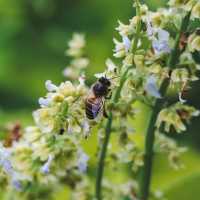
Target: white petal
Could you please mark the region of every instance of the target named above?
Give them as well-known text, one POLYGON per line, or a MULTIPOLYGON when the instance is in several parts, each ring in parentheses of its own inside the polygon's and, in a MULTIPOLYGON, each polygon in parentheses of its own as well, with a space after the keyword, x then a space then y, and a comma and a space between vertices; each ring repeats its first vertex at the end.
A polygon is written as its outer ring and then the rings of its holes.
POLYGON ((13 168, 11 163, 8 159, 4 159, 6 160, 3 160, 2 164, 0 165, 2 165, 4 170, 7 174, 12 175, 13 173, 13 168))
POLYGON ((81 150, 79 150, 78 155, 79 159, 78 157, 78 163, 77 163, 79 171, 83 173, 86 172, 87 168, 87 163, 89 159, 89 156, 81 150))
POLYGON ((156 39, 155 39, 152 41, 152 45, 154 50, 156 54, 165 53, 169 53, 171 51, 169 46, 167 42, 165 41, 160 41, 156 39))
POLYGON ((156 84, 156 80, 155 76, 151 75, 153 76, 150 76, 147 80, 146 84, 145 85, 145 89, 148 94, 156 98, 162 98, 160 92, 159 94, 159 89, 158 89, 156 84))
POLYGON ((57 86, 54 84, 53 84, 51 80, 47 80, 45 83, 46 89, 50 92, 56 91, 57 90, 57 86))
POLYGON ((123 36, 122 39, 123 43, 125 47, 126 52, 128 52, 131 46, 131 42, 129 38, 127 36, 123 36))
POLYGON ((101 73, 98 73, 94 75, 96 78, 106 77, 105 76, 105 72, 101 73))
POLYGON ((152 38, 154 34, 154 30, 152 26, 150 21, 148 19, 147 22, 147 35, 151 38, 152 38))
POLYGON ((167 41, 168 43, 169 39, 169 34, 166 30, 160 29, 158 29, 157 33, 158 31, 158 39, 162 41, 167 41))
POLYGON ((53 156, 51 155, 50 154, 47 161, 41 168, 41 172, 45 174, 49 173, 50 169, 49 168, 53 159, 53 156))
POLYGON ((106 65, 108 69, 108 71, 113 72, 116 68, 116 66, 111 59, 107 59, 106 61, 106 65))
POLYGON ((85 85, 85 79, 86 79, 84 75, 83 75, 81 76, 80 76, 78 80, 79 80, 80 85, 85 85))
POLYGON ((11 182, 13 186, 16 190, 21 191, 22 190, 22 186, 20 181, 14 178, 13 178, 11 182))
POLYGON ((45 107, 49 106, 49 105, 51 101, 50 99, 41 97, 41 99, 40 97, 38 101, 41 107, 45 107))
POLYGON ((182 104, 186 103, 186 100, 182 98, 182 94, 183 93, 179 92, 179 100, 182 104))
POLYGON ((87 137, 90 131, 90 127, 89 123, 87 119, 84 119, 83 124, 82 122, 83 134, 86 138, 87 137))

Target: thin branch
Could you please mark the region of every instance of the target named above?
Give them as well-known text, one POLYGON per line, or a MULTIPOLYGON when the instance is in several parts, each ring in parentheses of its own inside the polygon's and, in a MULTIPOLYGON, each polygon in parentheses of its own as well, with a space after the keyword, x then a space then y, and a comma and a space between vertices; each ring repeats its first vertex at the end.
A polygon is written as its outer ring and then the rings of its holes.
MULTIPOLYGON (((151 116, 149 123, 149 128, 148 126, 145 142, 145 151, 144 162, 144 166, 142 170, 142 175, 140 185, 140 192, 141 200, 148 200, 151 180, 152 167, 153 161, 153 153, 154 155, 153 149, 155 137, 155 132, 156 128, 155 126, 157 118, 158 115, 163 106, 164 100, 165 99, 157 99, 154 105, 154 109, 151 116)), ((179 33, 176 38, 175 43, 174 49, 172 51, 168 61, 168 66, 172 69, 174 68, 179 60, 180 55, 181 53, 179 49, 179 44, 180 38, 182 33, 186 31, 189 23, 190 17, 190 13, 188 13, 183 20, 182 23, 179 33)), ((160 90, 161 95, 164 97, 165 95, 170 82, 169 83, 169 79, 165 79, 162 84, 160 90)))

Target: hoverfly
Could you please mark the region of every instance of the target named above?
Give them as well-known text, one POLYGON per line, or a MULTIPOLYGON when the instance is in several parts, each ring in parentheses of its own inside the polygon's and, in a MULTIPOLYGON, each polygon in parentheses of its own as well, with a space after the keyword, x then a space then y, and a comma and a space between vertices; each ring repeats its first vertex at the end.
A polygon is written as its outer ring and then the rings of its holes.
POLYGON ((105 109, 105 99, 107 99, 111 98, 111 94, 110 96, 108 96, 111 90, 111 80, 105 77, 102 77, 98 79, 98 80, 92 87, 90 92, 85 102, 85 110, 87 118, 91 120, 95 119, 102 110, 105 117, 107 117, 107 115, 105 109))

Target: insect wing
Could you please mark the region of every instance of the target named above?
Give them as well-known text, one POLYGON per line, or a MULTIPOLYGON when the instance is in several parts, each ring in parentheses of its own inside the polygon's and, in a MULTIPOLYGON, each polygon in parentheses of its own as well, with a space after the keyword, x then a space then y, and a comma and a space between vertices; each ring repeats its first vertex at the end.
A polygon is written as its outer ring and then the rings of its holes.
POLYGON ((97 98, 93 101, 92 108, 93 117, 96 118, 98 114, 102 111, 103 105, 103 100, 100 96, 99 98, 97 98))

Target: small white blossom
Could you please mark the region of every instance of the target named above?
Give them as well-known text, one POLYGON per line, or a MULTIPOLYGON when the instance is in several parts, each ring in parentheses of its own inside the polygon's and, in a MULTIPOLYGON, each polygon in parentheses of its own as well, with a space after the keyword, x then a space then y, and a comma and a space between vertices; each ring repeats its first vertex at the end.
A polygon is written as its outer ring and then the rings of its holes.
POLYGON ((85 69, 89 64, 89 59, 88 58, 80 57, 81 58, 77 58, 71 61, 72 68, 75 69, 73 68, 81 69, 85 69))
POLYGON ((44 107, 46 108, 41 108, 33 112, 33 117, 36 124, 40 129, 43 133, 50 133, 55 127, 56 126, 55 122, 55 118, 57 111, 58 113, 58 108, 54 107, 48 108, 50 107, 44 107))
POLYGON ((162 199, 163 197, 164 196, 162 191, 158 190, 157 189, 154 193, 154 196, 158 199, 162 199))
POLYGON ((106 61, 106 64, 108 71, 112 72, 116 70, 117 68, 117 67, 113 62, 112 60, 108 58, 106 61))
POLYGON ((97 78, 105 77, 106 73, 104 72, 102 73, 96 73, 94 76, 97 78))
POLYGON ((54 158, 52 155, 49 155, 47 162, 41 167, 41 172, 45 174, 48 174, 50 171, 50 169, 49 169, 52 162, 54 158))
POLYGON ((182 98, 182 92, 179 92, 178 97, 179 95, 179 101, 183 104, 187 102, 186 100, 182 98))
POLYGON ((128 52, 131 46, 131 42, 129 38, 127 36, 123 36, 122 38, 122 42, 120 42, 116 39, 114 38, 115 47, 114 52, 115 52, 114 55, 115 57, 120 58, 125 56, 128 52))
POLYGON ((13 186, 16 190, 21 191, 22 189, 22 185, 20 181, 14 178, 11 180, 12 187, 13 186))
POLYGON ((131 46, 131 41, 130 40, 127 36, 123 36, 122 39, 123 43, 125 47, 126 53, 128 52, 131 46))
POLYGON ((157 54, 159 55, 161 53, 170 53, 171 50, 169 46, 169 33, 167 31, 160 29, 158 29, 157 32, 158 36, 157 37, 159 38, 154 38, 152 42, 152 45, 156 55, 157 54))
POLYGON ((147 24, 147 34, 150 39, 152 39, 152 38, 154 34, 154 30, 152 26, 150 21, 147 19, 146 26, 147 24))
POLYGON ((80 85, 85 85, 85 79, 86 79, 84 75, 83 75, 81 76, 80 76, 78 80, 79 80, 80 85))
POLYGON ((3 147, 1 145, 0 150, 0 165, 3 169, 6 174, 11 178, 11 184, 16 188, 14 189, 21 190, 21 184, 19 180, 19 176, 22 176, 18 174, 13 167, 13 166, 10 160, 11 154, 11 152, 3 147))
POLYGON ((79 126, 80 125, 75 122, 77 121, 72 118, 68 118, 67 120, 68 124, 68 129, 67 127, 68 134, 79 133, 81 132, 81 127, 79 126))
POLYGON ((45 98, 41 97, 40 99, 39 97, 38 103, 39 103, 41 107, 46 107, 50 105, 51 101, 51 99, 49 98, 45 98))
POLYGON ((82 51, 85 46, 85 36, 82 34, 74 33, 72 39, 69 41, 68 46, 69 44, 69 48, 66 52, 67 55, 70 56, 74 57, 78 57, 82 55, 82 51))
POLYGON ((157 86, 156 81, 157 81, 155 76, 154 75, 150 75, 152 76, 148 77, 145 85, 145 91, 150 95, 156 98, 162 98, 160 92, 159 94, 159 90, 157 86))
POLYGON ((50 92, 56 91, 58 87, 54 84, 53 84, 51 80, 47 80, 45 83, 46 89, 50 92))
POLYGON ((78 159, 77 164, 79 171, 83 173, 86 172, 87 168, 87 163, 89 159, 89 157, 86 153, 81 150, 79 150, 78 155, 78 159))
POLYGON ((130 26, 122 23, 122 22, 118 20, 119 26, 115 29, 118 31, 121 36, 126 36, 130 34, 130 26))
POLYGON ((85 119, 82 124, 83 132, 84 137, 86 137, 87 139, 87 137, 90 132, 90 127, 89 123, 87 119, 85 119))
POLYGON ((69 66, 65 68, 63 72, 63 74, 64 76, 73 80, 77 79, 79 75, 79 73, 76 69, 72 68, 69 66))
POLYGON ((167 41, 152 40, 154 41, 152 42, 153 48, 155 52, 155 54, 160 55, 158 54, 165 53, 169 53, 170 51, 170 49, 167 41))
POLYGON ((147 34, 149 38, 152 42, 152 46, 155 52, 155 54, 160 55, 158 54, 165 53, 170 53, 171 50, 169 46, 169 33, 167 31, 160 28, 154 28, 151 23, 149 19, 146 20, 147 30, 147 34))

